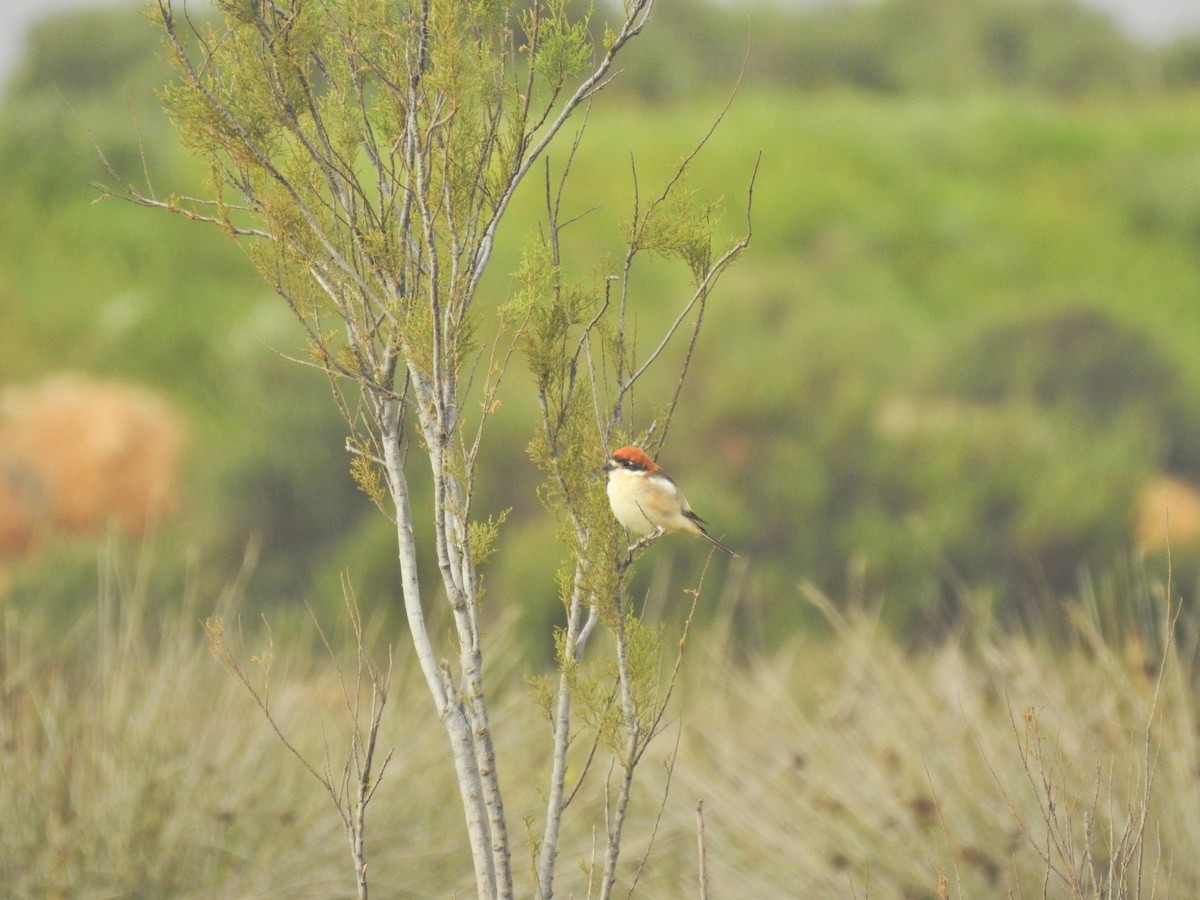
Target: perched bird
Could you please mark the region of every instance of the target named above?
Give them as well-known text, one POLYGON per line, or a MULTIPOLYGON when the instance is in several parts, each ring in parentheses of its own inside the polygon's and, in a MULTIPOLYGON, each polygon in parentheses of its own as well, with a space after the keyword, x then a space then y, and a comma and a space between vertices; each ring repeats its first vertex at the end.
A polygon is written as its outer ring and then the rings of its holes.
POLYGON ((614 451, 603 466, 607 474, 607 495, 615 517, 629 531, 639 535, 645 535, 655 531, 670 532, 683 532, 703 537, 731 556, 736 557, 735 553, 710 535, 703 526, 703 521, 691 508, 683 494, 673 480, 639 447, 627 446, 614 451))

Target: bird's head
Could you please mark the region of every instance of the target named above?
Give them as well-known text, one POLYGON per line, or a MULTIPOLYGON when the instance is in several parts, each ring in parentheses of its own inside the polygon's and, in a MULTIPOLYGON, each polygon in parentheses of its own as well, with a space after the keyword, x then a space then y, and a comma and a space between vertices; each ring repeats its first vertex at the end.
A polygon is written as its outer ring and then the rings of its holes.
POLYGON ((642 449, 634 446, 627 446, 616 450, 610 455, 604 466, 605 471, 625 470, 630 472, 651 474, 658 471, 659 467, 642 449))

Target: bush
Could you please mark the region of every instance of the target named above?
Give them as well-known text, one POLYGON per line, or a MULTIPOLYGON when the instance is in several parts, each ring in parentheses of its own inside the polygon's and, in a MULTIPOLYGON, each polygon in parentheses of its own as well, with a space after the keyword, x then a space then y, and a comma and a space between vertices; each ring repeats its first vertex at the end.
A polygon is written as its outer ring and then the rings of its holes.
MULTIPOLYGON (((749 82, 794 86, 808 90, 841 86, 888 94, 915 93, 942 95, 992 89, 1015 89, 1063 97, 1154 90, 1158 82, 1152 54, 1124 35, 1110 18, 1072 0, 884 0, 880 2, 828 4, 794 11, 764 3, 757 6, 732 8, 694 4, 665 6, 655 14, 666 21, 655 37, 639 50, 630 72, 633 84, 642 95, 655 100, 671 99, 708 84, 727 89, 735 82, 744 63, 749 82)), ((1183 52, 1176 69, 1186 69, 1183 52)))

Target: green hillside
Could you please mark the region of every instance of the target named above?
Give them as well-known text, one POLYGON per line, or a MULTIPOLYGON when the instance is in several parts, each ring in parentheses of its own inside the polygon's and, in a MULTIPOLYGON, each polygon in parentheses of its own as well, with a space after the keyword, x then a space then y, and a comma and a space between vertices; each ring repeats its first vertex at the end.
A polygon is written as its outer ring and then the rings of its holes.
MULTIPOLYGON (((746 174, 761 150, 751 255, 723 284, 668 460, 732 542, 754 554, 764 604, 787 593, 789 579, 812 578, 839 597, 852 588, 932 611, 962 585, 988 585, 1015 603, 1073 590, 1083 565, 1106 569, 1125 552, 1134 492, 1155 470, 1198 476, 1196 399, 1200 396, 1197 225, 1200 208, 1200 107, 1193 96, 1163 97, 1136 107, 1098 102, 1067 104, 1001 95, 898 99, 843 92, 807 94, 744 90, 707 152, 700 191, 724 191, 734 228, 746 174)), ((644 172, 681 154, 718 107, 701 102, 681 111, 639 107, 594 112, 580 173, 580 209, 600 202, 613 220, 628 203, 630 150, 644 172), (646 123, 633 134, 618 122, 646 123)), ((670 285, 646 284, 647 316, 670 285)))
MULTIPOLYGON (((813 82, 775 65, 770 76, 747 77, 692 176, 700 194, 723 196, 730 235, 742 228, 745 190, 758 157, 751 252, 720 287, 664 463, 686 484, 696 506, 750 561, 742 605, 749 630, 796 624, 796 584, 810 579, 834 596, 880 602, 897 622, 945 621, 967 589, 983 589, 1003 612, 1076 590, 1081 572, 1105 573, 1123 566, 1137 490, 1156 471, 1200 481, 1200 94, 1150 87, 1139 77, 1062 92, 1029 77, 1008 85, 983 77, 934 92, 918 80, 880 89, 828 74, 813 82)), ((188 416, 192 435, 187 512, 164 539, 197 550, 215 572, 235 568, 250 544, 261 555, 249 595, 266 603, 335 597, 338 574, 348 567, 371 603, 392 603, 391 539, 346 477, 342 429, 319 376, 282 358, 301 353, 296 330, 235 248, 204 228, 113 201, 98 204, 90 181, 108 178, 95 159, 92 137, 117 169, 138 178, 144 166, 158 190, 186 192, 202 174, 182 156, 151 92, 167 75, 154 59, 154 35, 131 15, 88 13, 48 22, 1 110, 0 161, 12 175, 0 228, 0 378, 19 383, 62 369, 117 374, 156 385, 188 416)), ((571 231, 574 275, 590 279, 614 251, 637 184, 649 192, 706 131, 723 107, 729 83, 704 86, 666 105, 655 102, 645 59, 678 48, 688 35, 677 29, 634 59, 627 84, 593 108, 566 204, 588 214, 571 231)), ((554 616, 552 526, 536 501, 534 468, 525 459, 533 391, 519 376, 510 380, 482 481, 482 506, 514 510, 490 575, 491 596, 514 597, 536 617, 554 616)), ((523 243, 537 233, 542 188, 531 181, 507 222, 484 293, 497 305, 507 296, 523 243)), ((653 266, 637 282, 639 314, 650 327, 682 286, 653 266)), ((676 557, 697 560, 704 548, 677 539, 657 546, 645 572, 676 557)), ((1135 73, 1152 64, 1147 54, 1113 38, 1107 52, 1135 73)))

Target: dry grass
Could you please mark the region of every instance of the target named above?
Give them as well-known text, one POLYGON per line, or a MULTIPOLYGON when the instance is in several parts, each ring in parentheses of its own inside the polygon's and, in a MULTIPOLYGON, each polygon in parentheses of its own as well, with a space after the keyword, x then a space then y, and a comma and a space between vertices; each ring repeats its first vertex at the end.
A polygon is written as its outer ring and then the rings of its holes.
POLYGON ((827 642, 805 642, 742 673, 715 657, 705 671, 726 673, 723 695, 694 701, 680 766, 679 793, 704 797, 710 878, 718 895, 731 891, 755 896, 992 897, 1190 897, 1200 895, 1200 864, 1191 848, 1199 845, 1196 704, 1190 680, 1172 655, 1159 688, 1138 660, 1132 668, 1124 653, 1098 641, 1057 648, 1025 637, 998 638, 979 647, 952 641, 914 657, 860 620, 847 623, 827 642))
MULTIPOLYGON (((1148 648, 1162 645, 1164 610, 1139 638, 1103 639, 1094 615, 1080 614, 1074 639, 1055 643, 1024 635, 961 638, 908 654, 863 616, 841 620, 827 637, 798 637, 782 651, 748 664, 736 662, 718 630, 692 642, 681 678, 674 723, 650 753, 635 792, 621 872, 627 886, 654 838, 636 892, 647 897, 699 896, 696 801, 702 798, 710 896, 930 897, 1200 897, 1200 756, 1192 664, 1173 648, 1162 667, 1148 648)), ((9 897, 332 897, 353 895, 354 881, 345 834, 324 790, 282 747, 254 703, 209 653, 196 603, 162 614, 136 593, 99 605, 66 634, 52 633, 32 614, 4 613, 0 711, 0 879, 9 897)), ((451 765, 418 674, 399 651, 380 741, 396 752, 368 816, 367 857, 372 887, 379 897, 469 896, 473 883, 451 765)), ((550 735, 523 686, 510 628, 495 624, 490 677, 498 689, 494 721, 513 835, 522 835, 521 820, 540 821, 550 735)), ((351 727, 333 663, 310 647, 291 651, 277 639, 270 673, 272 710, 290 738, 314 763, 339 765, 351 727)), ((558 885, 560 896, 586 896, 594 829, 603 832, 603 764, 569 812, 558 885)), ((246 640, 244 660, 265 653, 268 635, 259 627, 246 640)), ((520 893, 529 893, 529 864, 519 856, 520 893)))

